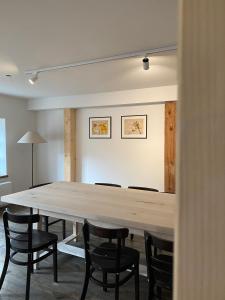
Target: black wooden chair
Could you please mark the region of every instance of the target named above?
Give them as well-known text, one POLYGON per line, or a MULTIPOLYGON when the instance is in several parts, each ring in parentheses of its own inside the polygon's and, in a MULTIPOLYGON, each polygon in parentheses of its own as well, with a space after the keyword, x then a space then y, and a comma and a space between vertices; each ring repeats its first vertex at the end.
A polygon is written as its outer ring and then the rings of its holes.
MULTIPOLYGON (((49 227, 59 222, 62 222, 62 234, 64 240, 66 237, 66 221, 62 219, 57 219, 53 221, 50 222, 48 216, 43 216, 44 224, 45 231, 47 232, 49 231, 49 227)), ((50 181, 49 183, 45 183, 37 185, 35 185, 29 188, 31 189, 36 188, 50 184, 51 184, 50 181)), ((32 210, 31 211, 32 213, 32 210)))
POLYGON ((6 246, 6 253, 5 260, 2 273, 0 280, 0 289, 1 289, 5 278, 8 267, 9 261, 17 265, 27 266, 26 293, 25 299, 29 300, 30 290, 30 284, 31 274, 33 271, 33 265, 41 261, 51 255, 53 255, 54 277, 54 282, 57 282, 57 235, 33 229, 33 224, 39 222, 40 217, 38 214, 30 215, 18 215, 12 214, 7 211, 3 212, 3 218, 5 234, 6 246), (34 253, 45 250, 47 253, 36 259, 34 259, 34 253), (17 254, 26 254, 28 258, 24 261, 19 260, 21 259, 16 258, 17 254))
POLYGON ((168 240, 162 239, 147 232, 145 232, 145 245, 146 255, 147 269, 149 290, 148 293, 148 300, 154 299, 154 290, 156 289, 158 298, 162 300, 162 289, 169 290, 172 296, 173 282, 173 242, 168 240))
POLYGON ((95 185, 97 185, 108 186, 121 188, 121 185, 108 183, 95 183, 95 185))
POLYGON ((89 280, 90 280, 102 287, 105 292, 109 288, 115 288, 115 299, 119 300, 119 287, 129 280, 133 275, 135 278, 135 300, 139 300, 139 253, 137 250, 123 246, 124 243, 122 241, 126 239, 129 233, 129 230, 125 228, 115 229, 102 228, 91 224, 85 221, 83 228, 83 232, 85 249, 86 271, 82 294, 80 299, 84 300, 87 292, 89 280), (101 271, 103 276, 102 281, 94 275, 96 271, 101 271), (108 281, 108 274, 115 274, 115 280, 108 281), (124 273, 128 269, 131 271, 128 273, 124 273), (122 272, 124 274, 122 279, 120 276, 122 272), (108 242, 109 239, 114 241, 112 242, 108 242), (93 244, 97 242, 97 246, 93 244))
POLYGON ((133 189, 142 190, 146 191, 159 192, 159 190, 154 188, 143 187, 135 186, 128 186, 129 189, 133 189))

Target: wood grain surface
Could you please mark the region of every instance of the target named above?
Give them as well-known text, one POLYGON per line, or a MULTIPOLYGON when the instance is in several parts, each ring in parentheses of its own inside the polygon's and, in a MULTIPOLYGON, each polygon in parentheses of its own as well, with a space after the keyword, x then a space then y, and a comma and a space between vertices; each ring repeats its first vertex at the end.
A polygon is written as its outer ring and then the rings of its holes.
POLYGON ((65 109, 64 112, 64 177, 66 181, 75 181, 76 179, 76 110, 74 109, 65 109))
POLYGON ((72 182, 58 182, 45 186, 9 195, 2 197, 2 201, 13 204, 17 204, 51 212, 57 213, 59 217, 61 214, 66 218, 71 219, 71 217, 84 219, 87 218, 90 220, 122 226, 139 230, 154 230, 158 231, 163 230, 168 233, 173 231, 175 223, 175 195, 163 193, 148 192, 144 191, 110 187, 72 182))
POLYGON ((166 102, 165 105, 165 170, 164 174, 165 178, 165 192, 170 193, 175 193, 176 183, 175 184, 176 156, 176 102, 174 101, 172 102, 166 102))

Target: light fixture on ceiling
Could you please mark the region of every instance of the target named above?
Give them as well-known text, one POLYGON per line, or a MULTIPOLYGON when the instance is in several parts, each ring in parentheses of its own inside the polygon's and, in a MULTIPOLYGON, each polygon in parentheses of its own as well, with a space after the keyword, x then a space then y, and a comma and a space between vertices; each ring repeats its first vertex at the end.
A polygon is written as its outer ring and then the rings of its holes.
POLYGON ((2 74, 4 75, 0 75, 0 78, 9 78, 13 76, 12 74, 2 74))
POLYGON ((109 57, 99 58, 90 60, 82 61, 74 63, 63 65, 50 66, 48 67, 30 70, 25 71, 25 74, 31 76, 29 80, 30 84, 34 84, 38 79, 38 75, 41 73, 56 71, 57 71, 70 68, 74 68, 89 65, 100 63, 103 63, 115 61, 131 58, 137 57, 141 57, 145 56, 143 60, 143 66, 144 70, 148 70, 149 68, 149 59, 147 56, 154 54, 167 52, 170 51, 176 51, 177 47, 176 45, 171 45, 173 46, 167 46, 159 48, 151 49, 140 51, 121 54, 109 57))
POLYGON ((143 69, 145 70, 149 70, 149 58, 145 56, 142 61, 143 63, 143 69))
POLYGON ((28 80, 30 84, 34 85, 35 83, 38 79, 38 72, 37 72, 33 73, 33 75, 28 79, 30 80, 28 80))

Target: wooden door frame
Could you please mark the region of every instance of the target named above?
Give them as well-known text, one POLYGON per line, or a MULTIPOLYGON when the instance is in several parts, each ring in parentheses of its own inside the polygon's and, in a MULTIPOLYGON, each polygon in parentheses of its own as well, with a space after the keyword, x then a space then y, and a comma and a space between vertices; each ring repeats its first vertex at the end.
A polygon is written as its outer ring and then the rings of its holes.
POLYGON ((165 103, 165 139, 164 160, 164 191, 168 193, 175 193, 176 189, 176 179, 175 181, 176 175, 176 121, 176 101, 170 101, 165 103))
POLYGON ((76 109, 75 109, 67 108, 69 109, 64 109, 64 177, 65 181, 75 181, 76 179, 76 109))

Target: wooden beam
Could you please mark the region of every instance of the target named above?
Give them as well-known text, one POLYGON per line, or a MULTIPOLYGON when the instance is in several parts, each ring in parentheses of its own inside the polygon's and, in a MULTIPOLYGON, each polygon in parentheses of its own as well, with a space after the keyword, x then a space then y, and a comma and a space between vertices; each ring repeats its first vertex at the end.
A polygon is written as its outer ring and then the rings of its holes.
POLYGON ((175 300, 225 300, 225 236, 224 232, 225 226, 225 139, 224 135, 225 123, 225 82, 225 0, 182 0, 180 20, 179 59, 179 94, 178 109, 179 113, 178 138, 178 153, 179 163, 177 171, 178 211, 176 236, 175 281, 175 300))
POLYGON ((176 166, 175 162, 176 158, 176 102, 174 101, 172 102, 166 102, 165 107, 165 168, 164 173, 165 181, 164 186, 165 184, 165 192, 170 193, 175 193, 175 170, 176 166))
POLYGON ((65 181, 75 181, 76 179, 76 139, 76 110, 74 109, 64 109, 64 177, 65 181))

